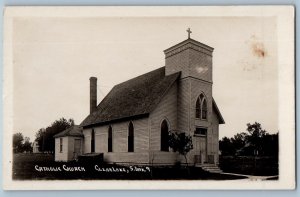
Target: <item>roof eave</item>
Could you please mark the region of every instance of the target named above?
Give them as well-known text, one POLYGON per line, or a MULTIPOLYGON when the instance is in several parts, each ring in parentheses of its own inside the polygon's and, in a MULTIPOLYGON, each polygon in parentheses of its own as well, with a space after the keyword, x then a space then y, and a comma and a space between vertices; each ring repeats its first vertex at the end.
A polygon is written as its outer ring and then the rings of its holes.
POLYGON ((68 135, 57 135, 53 136, 53 138, 66 137, 84 137, 82 133, 82 135, 74 135, 70 134, 68 135))
POLYGON ((90 128, 103 125, 107 125, 113 123, 121 121, 131 120, 138 119, 146 117, 150 116, 149 115, 149 113, 143 113, 145 114, 141 114, 132 116, 124 117, 116 119, 114 119, 106 121, 99 122, 90 124, 82 125, 80 125, 84 128, 82 129, 90 128))
POLYGON ((184 45, 190 42, 195 44, 198 45, 198 46, 210 51, 211 52, 213 52, 214 48, 209 46, 205 44, 190 38, 187 39, 175 45, 164 50, 164 53, 168 53, 168 52, 173 50, 177 48, 182 45, 184 45))
POLYGON ((219 109, 213 97, 213 108, 216 110, 218 118, 219 118, 219 124, 225 124, 224 118, 223 118, 222 114, 221 114, 219 109))

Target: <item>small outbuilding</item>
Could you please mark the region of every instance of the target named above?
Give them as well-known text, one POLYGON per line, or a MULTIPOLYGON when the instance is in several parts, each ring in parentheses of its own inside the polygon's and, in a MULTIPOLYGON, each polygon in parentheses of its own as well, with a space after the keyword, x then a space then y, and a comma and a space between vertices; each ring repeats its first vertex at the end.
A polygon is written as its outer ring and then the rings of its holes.
POLYGON ((55 161, 68 161, 75 160, 79 157, 78 156, 82 154, 82 146, 83 140, 82 127, 80 127, 76 125, 75 125, 71 127, 55 135, 54 134, 55 142, 55 161))

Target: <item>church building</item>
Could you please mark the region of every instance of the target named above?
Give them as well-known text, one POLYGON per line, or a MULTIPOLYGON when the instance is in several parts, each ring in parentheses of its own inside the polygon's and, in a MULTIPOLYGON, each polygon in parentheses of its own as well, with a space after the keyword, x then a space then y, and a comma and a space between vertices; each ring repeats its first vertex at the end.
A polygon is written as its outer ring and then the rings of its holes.
POLYGON ((187 155, 189 165, 208 163, 218 165, 219 159, 219 124, 225 124, 224 120, 217 106, 212 94, 213 81, 212 76, 212 68, 213 48, 190 38, 190 31, 187 39, 165 50, 165 66, 129 80, 114 86, 101 102, 97 106, 97 78, 90 77, 90 113, 77 128, 76 126, 55 136, 55 161, 69 161, 81 154, 103 153, 104 161, 111 163, 138 164, 172 165, 178 162, 185 162, 184 157, 172 151, 168 144, 168 132, 185 132, 192 136, 193 148, 187 155))

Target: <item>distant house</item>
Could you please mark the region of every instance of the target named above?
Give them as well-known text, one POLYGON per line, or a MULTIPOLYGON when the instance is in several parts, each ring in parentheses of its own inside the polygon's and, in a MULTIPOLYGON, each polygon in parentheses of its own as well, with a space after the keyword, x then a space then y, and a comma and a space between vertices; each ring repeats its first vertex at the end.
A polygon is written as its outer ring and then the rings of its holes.
POLYGON ((39 149, 39 145, 37 141, 35 141, 32 143, 33 153, 40 153, 39 149))
POLYGON ((90 77, 90 113, 83 121, 79 127, 75 126, 55 136, 55 161, 62 161, 75 159, 75 154, 103 153, 105 161, 113 163, 134 163, 145 164, 154 163, 160 165, 170 165, 183 160, 182 156, 169 149, 168 142, 168 132, 176 130, 190 134, 193 140, 193 149, 187 156, 189 164, 202 163, 218 164, 219 158, 219 147, 218 143, 219 133, 219 124, 224 124, 224 120, 212 96, 212 60, 213 48, 190 38, 165 50, 165 66, 114 86, 105 98, 97 106, 97 78, 90 77))

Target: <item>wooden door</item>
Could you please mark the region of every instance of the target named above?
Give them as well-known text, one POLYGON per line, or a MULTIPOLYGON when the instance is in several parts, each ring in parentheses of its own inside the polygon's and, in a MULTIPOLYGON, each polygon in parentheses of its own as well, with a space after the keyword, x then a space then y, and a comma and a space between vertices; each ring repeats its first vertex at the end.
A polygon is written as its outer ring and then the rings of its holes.
POLYGON ((81 153, 81 140, 79 139, 75 139, 74 144, 74 159, 77 159, 78 155, 82 154, 81 153))
POLYGON ((207 148, 206 136, 201 137, 203 136, 199 137, 200 145, 200 153, 199 153, 201 156, 201 163, 202 163, 206 162, 207 148))

